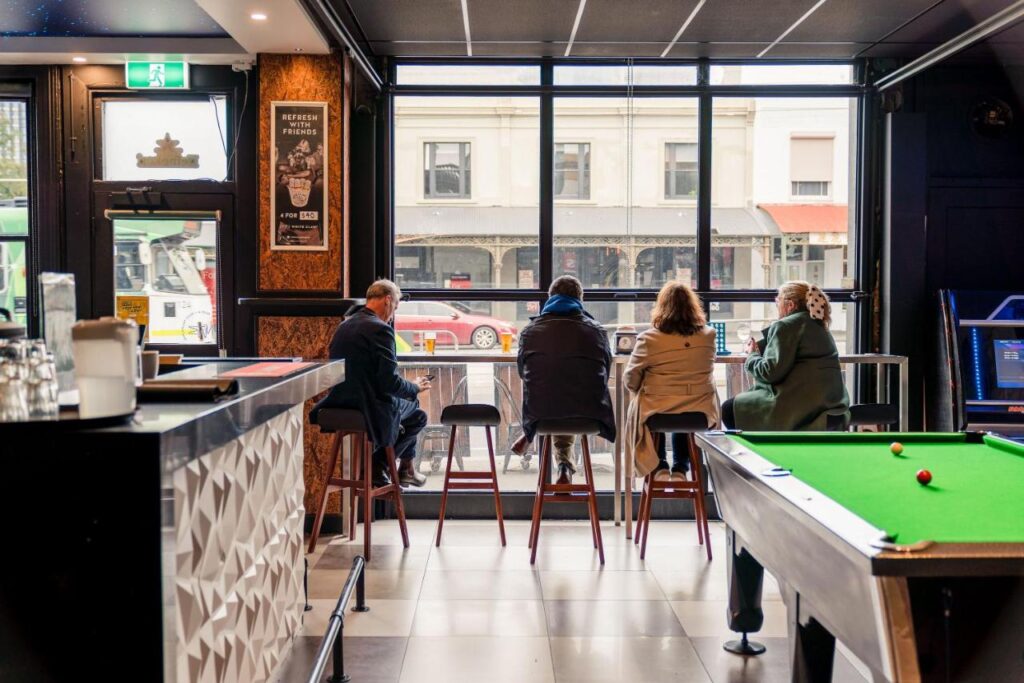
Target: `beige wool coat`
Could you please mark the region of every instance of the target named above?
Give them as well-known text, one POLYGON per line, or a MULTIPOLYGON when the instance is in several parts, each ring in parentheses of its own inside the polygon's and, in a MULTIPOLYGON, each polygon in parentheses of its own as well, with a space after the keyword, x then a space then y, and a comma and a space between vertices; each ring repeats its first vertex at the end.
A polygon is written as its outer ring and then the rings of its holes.
POLYGON ((663 413, 703 412, 707 416, 709 429, 717 427, 720 420, 720 405, 713 377, 716 342, 715 330, 708 325, 695 334, 687 336, 666 333, 652 328, 640 334, 624 374, 624 381, 631 394, 625 422, 625 441, 627 456, 633 458, 636 477, 645 476, 655 469, 659 461, 655 436, 646 428, 646 421, 652 414, 663 413))

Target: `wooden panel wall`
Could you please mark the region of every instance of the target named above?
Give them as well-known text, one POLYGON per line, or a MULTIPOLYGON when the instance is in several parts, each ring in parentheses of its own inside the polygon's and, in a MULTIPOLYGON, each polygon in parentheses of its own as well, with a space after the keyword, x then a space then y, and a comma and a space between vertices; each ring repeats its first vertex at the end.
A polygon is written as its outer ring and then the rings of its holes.
POLYGON ((326 55, 295 55, 261 54, 258 59, 260 88, 259 173, 259 252, 258 289, 262 292, 310 291, 348 296, 348 244, 349 112, 351 104, 352 60, 338 54, 326 55), (272 180, 270 137, 270 104, 274 101, 328 101, 328 201, 329 205, 328 250, 323 252, 270 251, 270 192, 272 180))

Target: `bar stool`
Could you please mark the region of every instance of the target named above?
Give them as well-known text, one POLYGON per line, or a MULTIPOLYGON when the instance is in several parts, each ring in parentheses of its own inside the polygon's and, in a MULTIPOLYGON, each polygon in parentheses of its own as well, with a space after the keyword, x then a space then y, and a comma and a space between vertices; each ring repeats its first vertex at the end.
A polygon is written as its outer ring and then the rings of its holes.
MULTIPOLYGON (((502 547, 506 545, 506 541, 501 500, 497 476, 491 428, 500 425, 500 414, 495 406, 484 404, 462 404, 448 406, 443 409, 440 424, 451 427, 448 448, 447 463, 441 501, 436 540, 436 546, 440 546, 449 490, 472 490, 493 492, 500 538, 502 547), (485 428, 490 466, 490 471, 466 471, 452 472, 452 464, 458 426, 468 427, 481 426, 485 428)), ((463 461, 458 458, 461 471, 463 461)))
POLYGON ((349 539, 354 538, 356 522, 356 498, 363 497, 364 555, 367 562, 371 560, 371 526, 373 515, 373 502, 375 498, 391 498, 395 505, 404 547, 410 546, 394 451, 393 447, 385 447, 385 453, 391 484, 375 488, 372 483, 373 446, 370 441, 364 418, 360 410, 325 408, 319 411, 316 422, 322 433, 334 433, 326 482, 318 502, 308 552, 314 552, 322 523, 329 493, 347 488, 352 489, 349 511, 349 539), (351 437, 352 467, 352 479, 347 479, 333 476, 341 454, 343 441, 346 436, 351 437))
POLYGON ((671 433, 685 433, 689 455, 691 480, 683 482, 675 481, 655 480, 653 471, 645 479, 641 497, 634 542, 641 545, 641 560, 645 557, 653 499, 693 499, 699 543, 705 545, 708 561, 712 559, 707 512, 701 476, 701 457, 694 438, 694 433, 706 431, 708 427, 707 416, 701 412, 688 412, 677 414, 656 414, 649 417, 646 423, 649 430, 664 439, 671 433))
POLYGON ((594 546, 599 552, 600 563, 604 566, 605 560, 594 483, 588 437, 599 433, 600 425, 598 421, 582 418, 542 420, 538 422, 536 433, 542 437, 538 483, 533 512, 529 545, 532 549, 531 556, 531 565, 535 563, 544 502, 582 503, 587 505, 592 532, 594 546), (554 435, 573 435, 581 437, 583 464, 586 480, 586 484, 560 484, 547 482, 551 472, 553 439, 554 435))

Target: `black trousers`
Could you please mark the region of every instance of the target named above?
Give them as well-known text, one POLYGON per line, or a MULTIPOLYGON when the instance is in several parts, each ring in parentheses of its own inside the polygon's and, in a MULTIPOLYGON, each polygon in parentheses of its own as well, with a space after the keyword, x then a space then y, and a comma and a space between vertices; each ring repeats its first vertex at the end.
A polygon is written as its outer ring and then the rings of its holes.
POLYGON ((736 429, 734 406, 734 399, 729 399, 721 404, 721 415, 723 424, 726 429, 736 429))
MULTIPOLYGON (((394 446, 395 455, 398 460, 412 460, 416 455, 415 449, 418 434, 423 430, 427 423, 427 414, 419 407, 418 403, 404 399, 397 399, 400 409, 400 434, 394 446)), ((375 460, 379 463, 383 463, 385 458, 384 449, 378 449, 374 454, 375 460)))
MULTIPOLYGON (((689 465, 689 451, 687 435, 682 433, 671 433, 671 437, 673 460, 673 466, 684 471, 688 471, 689 465)), ((666 442, 666 434, 658 434, 658 455, 660 460, 667 463, 666 442)))

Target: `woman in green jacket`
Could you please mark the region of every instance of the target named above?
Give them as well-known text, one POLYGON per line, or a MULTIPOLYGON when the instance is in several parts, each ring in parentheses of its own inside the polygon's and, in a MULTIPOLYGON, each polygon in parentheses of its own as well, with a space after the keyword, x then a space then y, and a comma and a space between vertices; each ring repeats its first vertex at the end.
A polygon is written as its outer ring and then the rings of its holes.
POLYGON ((779 287, 776 302, 780 318, 763 331, 764 339, 759 342, 749 339, 745 367, 754 380, 754 387, 725 402, 722 407, 722 418, 727 427, 750 431, 825 431, 829 422, 845 425, 848 420, 849 399, 843 381, 837 348, 828 328, 831 321, 831 309, 828 298, 820 288, 803 281, 790 281, 779 287))

